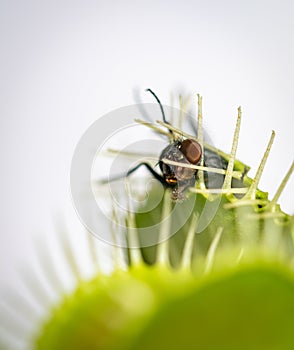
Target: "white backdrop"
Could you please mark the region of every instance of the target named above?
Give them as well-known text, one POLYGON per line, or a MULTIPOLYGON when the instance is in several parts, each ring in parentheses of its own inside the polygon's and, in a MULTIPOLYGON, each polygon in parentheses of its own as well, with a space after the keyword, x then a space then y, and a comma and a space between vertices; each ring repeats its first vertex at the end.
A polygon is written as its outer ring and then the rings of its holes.
MULTIPOLYGON (((260 187, 272 195, 293 160, 294 139, 293 135, 294 49, 294 2, 290 0, 212 1, 93 1, 73 0, 69 1, 3 0, 0 5, 1 51, 0 77, 1 155, 1 204, 0 283, 6 285, 19 276, 17 270, 29 260, 33 249, 31 238, 36 235, 50 235, 54 230, 53 219, 56 214, 71 218, 71 226, 80 229, 81 224, 75 216, 71 202, 69 186, 69 169, 74 148, 85 129, 101 115, 116 108, 133 103, 132 88, 152 88, 161 98, 162 102, 168 104, 170 92, 181 87, 192 93, 201 93, 204 98, 203 108, 206 127, 215 145, 229 152, 238 106, 243 107, 243 120, 237 157, 251 166, 253 176, 273 128, 277 135, 260 187)), ((280 200, 284 210, 292 214, 294 210, 293 178, 280 200)), ((145 95, 144 102, 153 102, 152 96, 145 95)))

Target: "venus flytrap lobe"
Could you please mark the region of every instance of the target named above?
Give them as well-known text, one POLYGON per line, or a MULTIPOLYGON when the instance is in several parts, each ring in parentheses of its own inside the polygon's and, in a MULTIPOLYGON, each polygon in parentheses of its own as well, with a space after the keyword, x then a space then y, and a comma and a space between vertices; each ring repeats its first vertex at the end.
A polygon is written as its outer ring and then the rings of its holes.
MULTIPOLYGON (((247 177, 248 167, 236 159, 241 119, 241 111, 239 107, 231 151, 229 155, 206 143, 202 134, 202 99, 198 94, 198 135, 191 135, 161 120, 154 124, 138 121, 170 140, 194 139, 205 149, 217 154, 227 167, 218 168, 207 165, 204 156, 199 164, 186 164, 165 158, 161 160, 167 165, 193 169, 197 175, 195 182, 185 193, 187 199, 180 204, 170 200, 170 189, 165 190, 154 207, 150 209, 144 201, 140 205, 140 211, 132 210, 130 202, 131 191, 127 188, 127 210, 124 217, 114 207, 112 219, 118 223, 126 222, 126 239, 129 245, 127 261, 123 261, 126 250, 117 244, 112 247, 114 264, 112 274, 103 273, 97 243, 91 235, 87 236, 87 246, 79 255, 89 255, 94 275, 90 280, 84 279, 79 264, 80 259, 73 251, 68 235, 60 239, 60 246, 76 284, 76 290, 61 296, 61 302, 48 311, 47 321, 39 324, 38 333, 33 342, 34 347, 41 350, 88 349, 120 350, 179 349, 232 349, 284 350, 294 348, 293 332, 294 322, 294 243, 294 219, 280 210, 278 200, 294 170, 293 162, 270 202, 265 192, 257 188, 274 139, 273 133, 254 178, 247 177), (155 229, 158 236, 157 244, 150 247, 141 247, 141 230, 146 223, 155 229), (222 186, 213 189, 205 179, 210 174, 217 174, 223 177, 222 186), (215 213, 206 226, 200 227, 206 217, 205 208, 215 208, 215 213), (176 222, 184 216, 183 225, 175 230, 176 222), (191 213, 187 216, 186 209, 192 207, 191 213)), ((48 276, 52 286, 60 291, 60 278, 55 278, 59 271, 54 259, 48 259, 47 264, 42 263, 44 276, 48 276)), ((147 202, 159 196, 158 186, 153 185, 147 202)), ((187 99, 180 97, 182 107, 186 104, 187 99)), ((114 240, 117 233, 115 224, 113 230, 114 240)))
MULTIPOLYGON (((204 347, 214 349, 213 335, 222 332, 218 342, 218 348, 229 348, 249 349, 251 344, 258 343, 258 349, 271 349, 265 336, 269 328, 280 328, 281 314, 276 311, 276 319, 268 316, 264 319, 262 310, 266 310, 268 306, 263 301, 263 291, 278 285, 278 291, 270 301, 271 306, 277 304, 277 310, 285 310, 277 296, 280 292, 287 300, 288 296, 283 289, 283 283, 293 283, 292 289, 294 289, 294 272, 289 262, 293 262, 293 242, 291 234, 293 223, 280 225, 273 220, 262 217, 265 213, 281 214, 285 219, 290 217, 286 214, 282 213, 276 204, 293 170, 293 164, 278 189, 270 203, 266 194, 257 188, 273 139, 273 135, 253 181, 244 172, 248 168, 235 159, 240 128, 241 112, 239 108, 237 123, 231 153, 218 152, 214 147, 203 144, 227 160, 227 169, 220 169, 197 165, 185 164, 165 159, 166 164, 195 168, 200 172, 215 172, 225 176, 222 188, 206 188, 204 180, 202 188, 197 182, 186 195, 198 197, 191 218, 181 230, 184 244, 177 271, 171 266, 173 237, 167 239, 172 226, 172 204, 169 191, 166 191, 159 205, 153 211, 158 212, 161 218, 158 243, 153 266, 146 265, 144 251, 137 236, 142 217, 148 217, 149 212, 138 214, 129 209, 126 218, 128 230, 127 236, 131 246, 129 253, 129 267, 127 271, 109 276, 109 288, 105 282, 100 284, 98 275, 91 283, 93 297, 92 310, 96 315, 95 319, 87 317, 77 321, 74 330, 71 334, 73 349, 88 342, 95 349, 161 349, 165 346, 169 349, 204 347), (113 301, 106 298, 108 288, 121 290, 125 282, 129 291, 124 294, 124 298, 132 298, 133 292, 141 290, 142 296, 141 303, 150 306, 134 313, 132 317, 126 317, 124 309, 116 304, 116 312, 123 321, 119 329, 108 329, 109 339, 100 339, 99 331, 89 335, 84 332, 85 324, 92 329, 98 329, 102 326, 107 328, 101 307, 93 300, 106 300, 103 309, 113 310, 113 301), (277 254, 269 259, 267 249, 270 245, 265 239, 258 241, 258 236, 262 234, 263 226, 270 226, 272 235, 279 235, 281 240, 290 238, 292 243, 290 256, 277 254), (203 204, 208 198, 211 202, 220 197, 221 201, 216 217, 208 227, 201 234, 196 233, 203 204), (250 322, 235 329, 235 320, 246 316, 246 309, 250 310, 251 324, 256 319, 268 326, 266 331, 261 328, 257 334, 251 332, 250 322), (222 322, 213 322, 219 318, 218 309, 225 304, 225 326, 234 329, 234 339, 229 332, 222 331, 222 322), (195 305, 196 301, 204 305, 210 321, 209 325, 199 324, 198 319, 202 313, 201 308, 195 305), (232 187, 233 178, 240 181, 244 175, 244 187, 232 187), (260 301, 260 308, 256 305, 248 304, 245 294, 253 296, 251 300, 260 301), (227 289, 227 295, 234 306, 230 307, 221 288, 227 289), (206 302, 205 295, 215 294, 213 303, 206 302), (178 331, 164 332, 167 326, 171 331, 175 321, 178 326, 178 331), (179 320, 176 310, 183 310, 179 320), (186 311, 185 300, 191 303, 186 311), (242 339, 244 332, 248 332, 246 340, 242 339), (181 275, 181 271, 185 272, 185 280, 181 275), (158 335, 154 330, 153 325, 157 327, 158 335), (205 294, 200 293, 203 289, 207 290, 205 294), (258 285, 255 281, 265 281, 258 285), (191 317, 189 310, 194 310, 191 317), (195 299, 188 298, 194 294, 195 299), (263 255, 267 257, 263 262, 263 255)), ((48 345, 54 343, 56 349, 67 331, 67 326, 59 322, 59 316, 54 315, 48 322, 38 340, 38 349, 51 349, 48 345)), ((83 282, 79 294, 72 295, 72 307, 61 306, 61 313, 73 318, 78 304, 81 309, 91 296, 83 292, 83 282)), ((279 343, 279 349, 286 349, 289 344, 293 344, 286 329, 283 338, 273 332, 272 344, 279 343)), ((191 137, 173 126, 163 122, 157 122, 181 137, 191 137)), ((171 134, 144 122, 148 126, 169 138, 171 134)), ((294 324, 294 319, 286 316, 288 323, 294 324)), ((115 269, 122 272, 120 265, 116 264, 115 269)), ((114 253, 118 254, 119 247, 114 248, 114 253)), ((279 245, 279 249, 285 249, 284 245, 279 245)), ((150 225, 154 224, 150 215, 150 225)), ((151 187, 151 192, 157 189, 151 187)))
MULTIPOLYGON (((198 181, 201 175, 187 193, 187 198, 197 198, 191 216, 176 235, 181 234, 181 240, 175 240, 169 233, 173 226, 173 205, 170 199, 170 193, 167 189, 158 206, 149 212, 141 213, 132 212, 129 205, 126 220, 128 229, 127 238, 130 243, 128 269, 124 272, 122 266, 115 264, 115 272, 106 278, 98 275, 90 284, 93 291, 89 294, 82 291, 88 289, 87 283, 80 282, 79 293, 72 294, 72 306, 61 305, 59 315, 54 314, 40 334, 37 348, 42 350, 53 349, 48 346, 54 343, 55 349, 63 349, 65 338, 72 349, 78 349, 81 344, 89 344, 87 349, 161 349, 196 348, 215 349, 214 334, 221 334, 217 339, 218 348, 245 350, 258 343, 258 349, 275 349, 276 343, 283 350, 294 344, 288 324, 294 325, 294 318, 283 309, 284 305, 278 295, 287 300, 287 307, 291 307, 292 303, 286 291, 288 287, 294 291, 293 248, 293 220, 279 209, 277 202, 294 168, 293 163, 272 200, 268 201, 267 194, 257 188, 264 167, 273 141, 273 134, 253 181, 246 175, 247 167, 235 159, 240 129, 241 112, 238 108, 238 116, 231 153, 227 154, 203 142, 203 146, 227 160, 227 169, 209 167, 203 162, 198 165, 184 164, 168 159, 161 159, 168 165, 181 166, 198 170, 198 174, 218 173, 224 177, 223 187, 219 188, 207 188, 204 179, 201 186, 198 181), (155 250, 155 261, 150 261, 140 246, 140 235, 139 230, 143 217, 153 225, 154 213, 160 217, 157 246, 151 248, 155 250), (130 317, 125 315, 128 309, 122 308, 107 297, 109 287, 113 292, 120 291, 125 299, 136 297, 139 310, 130 317), (220 199, 220 204, 212 222, 202 233, 197 233, 203 206, 207 201, 213 202, 220 199), (66 338, 68 326, 61 323, 61 314, 74 319, 76 308, 87 304, 90 297, 92 301, 91 315, 95 309, 95 317, 88 317, 87 313, 70 328, 70 338, 66 338), (114 318, 125 319, 117 329, 108 329, 108 321, 104 320, 105 308, 114 318), (177 270, 173 266, 174 244, 183 246, 177 270), (236 327, 235 320, 248 317, 249 312, 251 322, 236 327), (273 291, 267 305, 263 298, 263 289, 273 291), (259 332, 252 332, 256 322, 266 325, 266 330, 259 328, 259 332), (275 304, 275 317, 263 316, 275 304), (210 322, 206 324, 203 317, 201 305, 205 305, 205 312, 210 322), (223 320, 219 322, 219 310, 224 307, 223 320), (287 219, 282 222, 275 222, 278 214, 287 219), (109 336, 100 339, 99 328, 109 336), (283 338, 274 331, 283 327, 283 338), (85 327, 97 330, 93 333, 85 332, 85 327), (233 185, 234 180, 241 181, 239 188, 233 185), (288 253, 282 254, 272 248, 280 249, 288 253), (270 345, 267 339, 268 330, 271 335, 270 345), (104 300, 103 308, 99 303, 99 299, 104 300), (233 329, 234 335, 224 330, 233 329), (264 230, 270 231, 271 240, 264 230), (140 309, 140 302, 147 307, 140 309), (172 329, 177 323, 177 331, 172 329), (243 339, 244 331, 248 336, 243 339), (128 291, 123 291, 124 285, 128 291), (185 273, 184 279, 181 272, 185 273)), ((201 142, 201 131, 196 138, 167 123, 158 121, 159 125, 171 130, 177 138, 188 137, 201 142)), ((140 122, 171 140, 172 133, 167 132, 152 123, 140 122)), ((114 255, 118 254, 119 247, 114 247, 114 255)), ((202 99, 198 98, 200 112, 202 99)), ((156 195, 156 186, 150 192, 156 195)))

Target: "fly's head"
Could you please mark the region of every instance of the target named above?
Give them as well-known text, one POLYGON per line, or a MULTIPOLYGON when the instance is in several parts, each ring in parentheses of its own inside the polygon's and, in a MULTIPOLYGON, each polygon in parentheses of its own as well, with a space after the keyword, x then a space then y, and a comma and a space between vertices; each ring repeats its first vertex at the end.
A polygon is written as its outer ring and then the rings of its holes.
POLYGON ((188 164, 199 165, 202 155, 202 149, 200 145, 197 141, 190 139, 186 139, 182 141, 176 141, 167 146, 162 152, 159 158, 159 165, 161 170, 167 187, 172 189, 172 200, 180 200, 184 199, 184 193, 187 188, 194 185, 196 180, 197 170, 187 167, 188 164), (169 161, 183 164, 183 166, 176 164, 167 164, 167 161, 169 161))

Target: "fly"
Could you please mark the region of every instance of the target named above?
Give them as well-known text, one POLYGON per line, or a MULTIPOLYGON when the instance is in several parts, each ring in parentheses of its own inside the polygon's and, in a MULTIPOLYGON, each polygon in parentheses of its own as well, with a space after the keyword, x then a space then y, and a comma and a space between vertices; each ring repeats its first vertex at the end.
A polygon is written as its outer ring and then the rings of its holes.
MULTIPOLYGON (((171 136, 171 143, 163 149, 159 157, 158 164, 161 171, 161 174, 154 170, 154 169, 148 162, 142 162, 132 168, 123 176, 115 176, 104 182, 112 181, 129 176, 142 166, 146 167, 153 177, 157 180, 166 188, 171 189, 171 199, 175 201, 184 199, 186 190, 191 187, 194 186, 197 179, 198 170, 187 165, 200 165, 202 157, 203 155, 203 165, 207 167, 226 169, 227 165, 226 160, 220 157, 217 153, 205 148, 203 152, 201 145, 194 139, 187 138, 179 140, 175 136, 172 130, 168 129, 171 136), (178 163, 175 165, 167 164, 166 160, 178 163)), ((221 188, 225 177, 221 174, 208 174, 204 171, 204 180, 207 188, 221 188)), ((158 97, 151 89, 147 89, 154 97, 159 105, 164 123, 166 124, 170 124, 166 119, 165 113, 162 105, 158 97)))

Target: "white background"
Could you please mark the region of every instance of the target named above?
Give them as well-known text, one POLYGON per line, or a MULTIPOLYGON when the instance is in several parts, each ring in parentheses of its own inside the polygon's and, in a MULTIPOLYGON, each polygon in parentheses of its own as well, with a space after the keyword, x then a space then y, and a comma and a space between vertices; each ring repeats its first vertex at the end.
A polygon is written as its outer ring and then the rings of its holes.
MULTIPOLYGON (((116 108, 133 103, 133 88, 152 88, 165 104, 169 103, 170 92, 183 88, 192 93, 204 95, 203 109, 206 127, 215 145, 226 151, 230 149, 238 105, 243 107, 243 120, 237 157, 251 166, 253 176, 273 129, 278 133, 259 188, 269 191, 271 198, 293 159, 294 138, 293 134, 294 50, 294 2, 261 0, 247 1, 226 0, 222 1, 83 1, 79 0, 65 1, 2 0, 0 6, 1 50, 0 78, 1 160, 0 283, 5 286, 18 277, 18 269, 30 259, 33 250, 32 237, 52 234, 55 229, 53 223, 56 215, 72 218, 71 226, 81 230, 81 224, 75 216, 70 197, 69 176, 71 158, 78 140, 87 127, 100 116, 116 108)), ((280 200, 283 209, 290 214, 294 213, 293 178, 280 200)), ((152 97, 143 93, 144 102, 153 102, 152 97)))

